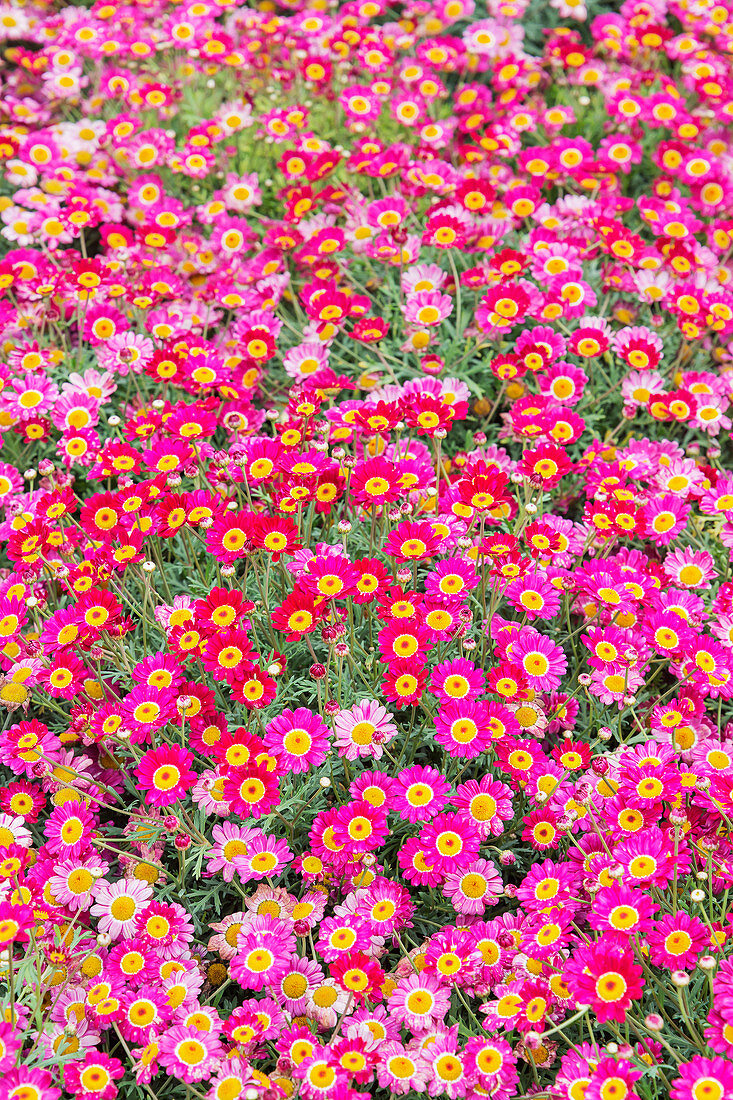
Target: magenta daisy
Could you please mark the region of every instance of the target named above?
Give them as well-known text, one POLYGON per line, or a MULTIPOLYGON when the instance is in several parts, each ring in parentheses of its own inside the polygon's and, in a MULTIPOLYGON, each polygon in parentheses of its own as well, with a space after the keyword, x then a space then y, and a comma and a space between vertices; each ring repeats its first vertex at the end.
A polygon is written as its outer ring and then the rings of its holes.
POLYGON ((311 767, 322 763, 328 749, 328 729, 318 715, 305 708, 298 708, 294 711, 287 708, 267 725, 265 738, 268 748, 278 756, 283 769, 296 774, 304 772, 311 767))
MULTIPOLYGON (((175 745, 166 745, 156 749, 149 750, 143 754, 135 771, 138 784, 145 793, 145 800, 153 806, 168 806, 180 799, 196 779, 196 774, 191 765, 193 761, 193 753, 175 745)), ((151 689, 147 689, 155 694, 160 694, 151 689)))
POLYGON ((404 819, 412 823, 429 820, 442 810, 448 801, 449 784, 436 769, 426 766, 415 765, 397 774, 391 797, 391 807, 404 819))
POLYGON ((464 658, 456 658, 440 663, 433 668, 430 679, 430 690, 437 695, 442 703, 449 703, 461 700, 473 700, 485 689, 485 676, 482 670, 472 662, 464 658))

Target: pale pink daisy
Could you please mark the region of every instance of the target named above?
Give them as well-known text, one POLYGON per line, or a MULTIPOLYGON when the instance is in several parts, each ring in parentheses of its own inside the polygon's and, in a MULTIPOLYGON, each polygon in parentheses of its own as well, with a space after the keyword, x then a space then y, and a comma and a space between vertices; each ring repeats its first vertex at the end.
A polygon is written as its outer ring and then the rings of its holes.
POLYGON ((663 568, 666 574, 672 579, 674 583, 686 589, 709 588, 712 580, 717 577, 717 573, 712 556, 707 551, 695 551, 688 547, 675 549, 666 555, 663 568))
POLYGON ((241 911, 227 915, 222 921, 212 923, 208 926, 217 934, 209 938, 207 949, 210 952, 218 952, 222 959, 229 960, 237 954, 237 942, 239 934, 250 916, 241 911))
POLYGON ((155 351, 155 344, 149 337, 129 331, 114 336, 103 345, 96 348, 98 362, 103 371, 108 371, 120 377, 124 377, 130 372, 137 374, 141 373, 146 365, 151 361, 155 351))
POLYGON ((448 897, 457 913, 466 914, 482 914, 487 905, 494 905, 503 892, 503 882, 501 876, 492 863, 480 858, 460 872, 448 875, 443 888, 443 894, 448 897))
POLYGON ((423 1032, 429 1030, 438 1022, 443 1020, 450 1006, 451 993, 449 986, 442 986, 434 975, 423 972, 409 974, 400 980, 389 998, 388 1005, 391 1016, 414 1032, 423 1032))
POLYGON ((207 869, 206 873, 207 877, 221 871, 224 882, 231 882, 237 869, 237 858, 247 855, 251 842, 257 837, 264 835, 260 829, 244 826, 239 826, 230 821, 226 821, 221 825, 214 825, 212 831, 213 844, 206 854, 207 869))
POLYGON ((109 866, 95 854, 93 853, 85 859, 72 859, 63 861, 56 866, 56 873, 51 876, 48 886, 50 893, 56 901, 74 911, 88 909, 92 902, 95 885, 109 870, 109 866))
POLYGON ((104 880, 97 883, 93 890, 95 902, 91 909, 91 916, 98 918, 98 932, 109 934, 113 940, 132 935, 135 929, 135 919, 139 911, 145 908, 153 895, 152 886, 141 880, 130 878, 110 883, 104 880))
POLYGON ((360 757, 367 757, 378 760, 383 756, 383 746, 390 743, 398 732, 397 726, 393 723, 386 709, 375 701, 365 701, 354 704, 349 710, 342 710, 334 719, 335 744, 340 756, 352 761, 360 757))

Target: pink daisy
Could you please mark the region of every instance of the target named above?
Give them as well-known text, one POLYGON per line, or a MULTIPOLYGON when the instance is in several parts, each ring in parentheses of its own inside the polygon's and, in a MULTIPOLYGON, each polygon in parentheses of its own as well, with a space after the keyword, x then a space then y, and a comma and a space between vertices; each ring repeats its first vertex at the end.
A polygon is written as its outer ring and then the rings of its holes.
POLYGON ((483 859, 478 859, 463 870, 447 876, 443 889, 443 894, 448 897, 457 913, 466 914, 482 914, 487 905, 493 905, 503 892, 503 882, 501 876, 493 864, 483 859))
POLYGON ((350 760, 361 758, 381 759, 385 745, 389 744, 398 732, 397 726, 392 722, 386 709, 375 701, 365 701, 354 704, 350 709, 340 711, 333 720, 335 744, 340 756, 350 760))
POLYGON ((175 1025, 161 1034, 159 1041, 159 1062, 169 1076, 187 1082, 201 1081, 209 1078, 218 1068, 224 1053, 224 1048, 215 1034, 189 1026, 175 1025))

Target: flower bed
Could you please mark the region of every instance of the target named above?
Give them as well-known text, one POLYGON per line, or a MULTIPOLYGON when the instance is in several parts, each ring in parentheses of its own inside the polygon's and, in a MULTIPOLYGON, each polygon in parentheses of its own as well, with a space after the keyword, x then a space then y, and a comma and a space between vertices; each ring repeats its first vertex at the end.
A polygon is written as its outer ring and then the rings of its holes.
POLYGON ((156 1098, 351 1100, 358 1095, 563 1100, 729 1100, 733 1095, 733 576, 733 452, 730 446, 733 338, 733 11, 724 4, 630 0, 620 5, 462 0, 245 5, 222 1, 95 3, 91 8, 31 3, 2 9, 0 336, 0 672, 0 1100, 156 1098))

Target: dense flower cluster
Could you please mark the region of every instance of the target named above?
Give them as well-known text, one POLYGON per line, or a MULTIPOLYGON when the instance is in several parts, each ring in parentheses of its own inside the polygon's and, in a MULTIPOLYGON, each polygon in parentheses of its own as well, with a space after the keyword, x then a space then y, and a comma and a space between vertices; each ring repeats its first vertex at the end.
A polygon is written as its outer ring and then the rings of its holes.
POLYGON ((226 0, 66 5, 37 2, 2 7, 0 334, 0 1100, 166 1096, 207 1100, 353 1100, 360 1095, 562 1100, 730 1100, 733 1087, 733 458, 730 445, 733 347, 733 7, 705 2, 550 0, 539 42, 526 0, 245 4, 226 0))

